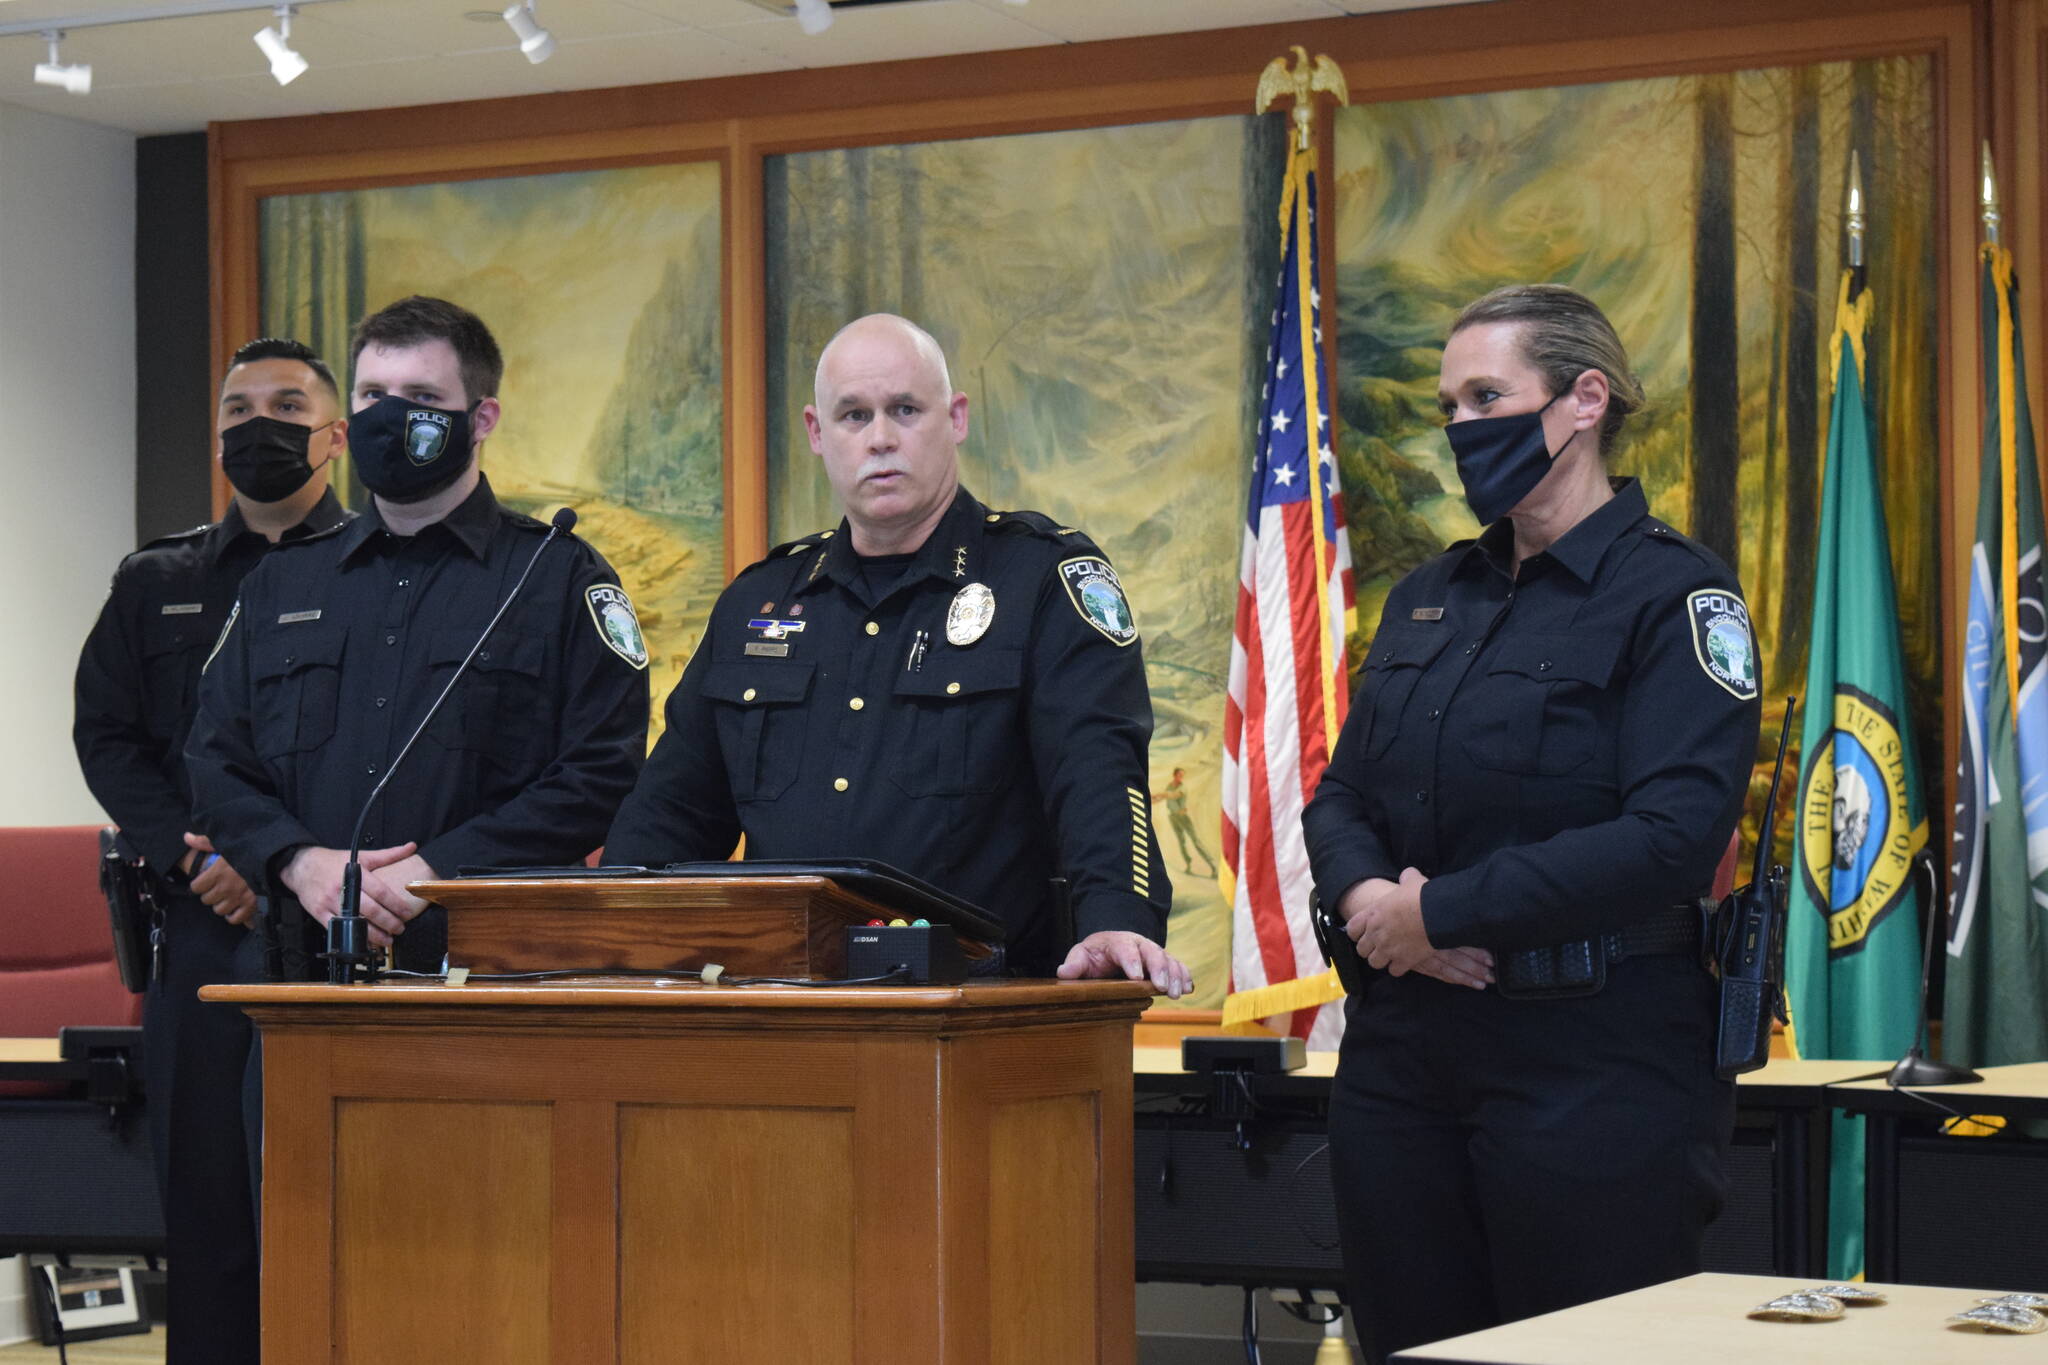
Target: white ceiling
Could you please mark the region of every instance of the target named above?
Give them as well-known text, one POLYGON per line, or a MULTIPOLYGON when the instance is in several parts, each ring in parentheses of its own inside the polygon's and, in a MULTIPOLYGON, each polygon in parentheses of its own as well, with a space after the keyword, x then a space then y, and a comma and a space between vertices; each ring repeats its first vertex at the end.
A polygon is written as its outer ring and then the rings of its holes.
MULTIPOLYGON (((62 44, 62 61, 91 63, 95 88, 84 97, 33 84, 30 74, 46 48, 34 34, 0 37, 0 101, 142 133, 192 131, 211 121, 288 116, 717 77, 1331 17, 1417 7, 1447 0, 1027 0, 939 0, 842 12, 825 35, 806 37, 793 21, 741 0, 536 0, 536 16, 557 37, 558 52, 539 66, 523 60, 509 27, 497 16, 506 0, 326 0, 302 10, 293 21, 291 43, 312 67, 287 88, 276 85, 251 38, 273 19, 261 10, 159 19, 71 31, 62 44)), ((170 9, 178 0, 0 0, 0 25, 69 20, 170 9)))

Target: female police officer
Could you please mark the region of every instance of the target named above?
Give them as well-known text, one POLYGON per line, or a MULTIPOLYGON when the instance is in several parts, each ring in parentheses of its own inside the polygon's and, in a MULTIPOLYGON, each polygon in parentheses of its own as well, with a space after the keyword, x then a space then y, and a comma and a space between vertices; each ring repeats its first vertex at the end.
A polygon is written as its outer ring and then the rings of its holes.
POLYGON ((1732 1123, 1732 1088, 1712 1077, 1715 984, 1702 965, 1698 906, 1738 819, 1760 721, 1755 650, 1739 585, 1719 558, 1652 518, 1637 483, 1608 478, 1602 454, 1643 397, 1609 321, 1591 301, 1562 286, 1501 288, 1465 308, 1444 347, 1439 400, 1468 500, 1485 531, 1408 574, 1389 595, 1354 705, 1304 823, 1316 884, 1374 971, 1350 1011, 1332 1103, 1332 1158, 1351 1301, 1372 1356, 1690 1273, 1724 1187, 1719 1166, 1732 1123))

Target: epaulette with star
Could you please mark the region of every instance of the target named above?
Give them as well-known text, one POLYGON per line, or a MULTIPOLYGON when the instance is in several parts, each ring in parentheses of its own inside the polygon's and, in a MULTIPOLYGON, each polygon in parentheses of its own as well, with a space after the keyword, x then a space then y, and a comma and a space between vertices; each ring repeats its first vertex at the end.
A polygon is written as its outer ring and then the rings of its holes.
POLYGON ((833 538, 836 533, 836 528, 829 528, 774 546, 763 558, 763 563, 818 547, 833 538))
POLYGON ((991 530, 1019 530, 1057 541, 1065 541, 1077 537, 1085 538, 1085 533, 1074 527, 1061 524, 1039 512, 1022 509, 1009 511, 991 511, 985 518, 991 530))

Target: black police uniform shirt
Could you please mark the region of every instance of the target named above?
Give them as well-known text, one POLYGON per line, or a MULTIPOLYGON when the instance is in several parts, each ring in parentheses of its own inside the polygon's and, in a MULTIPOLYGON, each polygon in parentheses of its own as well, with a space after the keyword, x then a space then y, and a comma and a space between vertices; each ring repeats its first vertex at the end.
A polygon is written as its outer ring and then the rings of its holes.
POLYGON ((648 865, 728 857, 742 833, 750 859, 861 857, 886 862, 993 912, 1006 924, 1013 968, 1042 975, 1063 957, 1049 878, 1068 878, 1077 933, 1127 929, 1162 943, 1171 890, 1151 830, 1147 792, 1151 711, 1138 635, 1112 567, 1088 537, 1031 512, 991 512, 962 489, 927 541, 899 571, 883 567, 872 590, 846 525, 778 548, 737 577, 715 605, 704 640, 666 704, 666 730, 606 841, 608 863, 648 865), (994 613, 978 637, 947 624, 981 596, 972 585, 988 590, 994 613))
MULTIPOLYGON (((75 679, 74 742, 88 788, 154 871, 167 876, 188 852, 182 836, 196 829, 183 751, 194 713, 202 664, 226 622, 245 575, 274 547, 272 541, 248 526, 235 502, 220 522, 153 540, 123 560, 114 576, 108 598, 82 650, 75 679)), ((351 515, 329 491, 280 539, 289 543, 343 524, 351 515)))
POLYGON ((1316 884, 1328 904, 1364 878, 1396 879, 1410 865, 1430 878, 1421 895, 1423 925, 1436 947, 1527 948, 1616 931, 1642 914, 1705 892, 1740 815, 1760 724, 1757 659, 1746 607, 1733 574, 1714 554, 1650 516, 1638 483, 1616 480, 1616 495, 1510 576, 1513 525, 1505 519, 1407 575, 1388 598, 1352 708, 1304 822, 1316 884))
MULTIPOLYGON (((342 529, 293 544, 252 571, 200 684, 200 711, 186 752, 200 817, 231 861, 261 890, 274 891, 283 855, 305 844, 344 849, 366 800, 540 546, 546 525, 500 506, 486 479, 444 519, 409 537, 391 534, 374 506, 342 529)), ((541 555, 522 591, 368 817, 363 847, 373 849, 411 841, 435 872, 450 877, 463 867, 556 864, 581 860, 595 848, 642 764, 649 710, 645 648, 615 575, 601 555, 574 535, 562 535, 541 555)), ((432 919, 398 939, 400 965, 419 966, 437 927, 432 919)))

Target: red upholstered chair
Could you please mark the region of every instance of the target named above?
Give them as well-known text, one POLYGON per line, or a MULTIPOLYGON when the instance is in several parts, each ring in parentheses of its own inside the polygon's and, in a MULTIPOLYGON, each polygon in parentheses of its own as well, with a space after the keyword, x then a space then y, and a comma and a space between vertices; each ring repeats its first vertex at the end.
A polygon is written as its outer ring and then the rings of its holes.
MULTIPOLYGON (((128 1039, 74 1032, 64 1060, 11 1066, 14 1076, 0 1080, 0 1257, 20 1252, 154 1255, 162 1250, 163 1232, 139 1092, 139 1062, 128 1039)), ((0 829, 0 1037, 57 1037, 63 1029, 137 1028, 144 998, 123 988, 115 962, 111 926, 97 881, 98 825, 0 829)))
POLYGON ((97 883, 98 825, 0 829, 0 1037, 55 1037, 63 1027, 86 1025, 139 1025, 143 998, 124 989, 116 966, 108 912, 97 883))
POLYGON ((1729 844, 1716 868, 1710 893, 1717 903, 1731 893, 1736 881, 1741 840, 1740 829, 1730 836, 1729 844))

